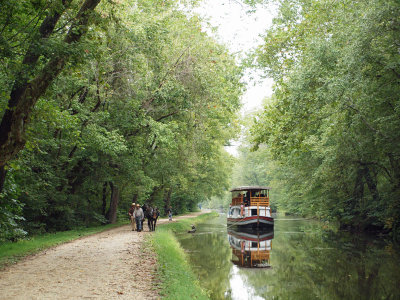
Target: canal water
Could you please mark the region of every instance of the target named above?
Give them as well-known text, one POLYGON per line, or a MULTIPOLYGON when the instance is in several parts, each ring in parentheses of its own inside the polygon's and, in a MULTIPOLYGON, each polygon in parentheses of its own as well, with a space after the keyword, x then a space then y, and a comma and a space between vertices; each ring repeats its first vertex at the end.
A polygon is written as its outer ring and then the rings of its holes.
POLYGON ((276 216, 273 232, 238 232, 226 226, 226 214, 199 225, 195 234, 179 234, 178 239, 188 255, 191 266, 198 277, 203 288, 209 291, 211 299, 352 299, 400 299, 400 260, 399 249, 383 239, 375 239, 371 237, 343 232, 335 232, 323 227, 323 223, 317 221, 298 218, 276 216))

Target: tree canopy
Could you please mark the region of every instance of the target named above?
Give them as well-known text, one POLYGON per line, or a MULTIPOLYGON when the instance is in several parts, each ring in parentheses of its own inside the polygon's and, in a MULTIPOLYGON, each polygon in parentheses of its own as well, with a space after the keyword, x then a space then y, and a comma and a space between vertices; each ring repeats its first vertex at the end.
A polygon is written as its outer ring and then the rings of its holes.
POLYGON ((385 228, 399 234, 400 198, 400 140, 399 89, 400 85, 399 24, 400 7, 398 1, 369 0, 365 1, 349 1, 283 0, 272 27, 266 32, 264 44, 254 53, 258 66, 276 81, 274 96, 267 104, 251 130, 255 146, 265 144, 279 167, 278 177, 285 182, 282 203, 290 211, 339 221, 342 225, 364 229, 373 228, 385 228))
MULTIPOLYGON (((159 0, 56 0, 0 1, 0 98, 0 239, 14 239, 27 233, 69 229, 78 226, 114 222, 125 213, 131 202, 149 202, 162 210, 170 206, 177 212, 191 210, 207 199, 223 198, 230 185, 233 158, 222 148, 240 132, 238 113, 243 89, 242 70, 233 54, 205 33, 201 18, 191 11, 197 1, 159 0)), ((278 14, 264 36, 264 41, 249 57, 253 65, 275 80, 274 93, 246 133, 247 144, 242 147, 233 177, 235 184, 270 185, 278 206, 289 212, 338 221, 344 227, 387 230, 399 237, 400 197, 400 84, 399 24, 400 4, 396 1, 371 0, 363 1, 337 0, 278 0, 278 14)), ((247 0, 242 2, 253 7, 271 1, 247 0)), ((224 200, 217 200, 214 205, 221 205, 224 200)))
POLYGON ((1 31, 0 82, 5 88, 0 96, 0 114, 3 123, 12 125, 2 127, 2 185, 0 211, 0 239, 15 238, 26 232, 38 232, 68 229, 77 226, 116 221, 119 214, 125 214, 132 201, 142 204, 146 201, 162 209, 171 206, 176 213, 191 210, 206 198, 220 194, 229 186, 230 158, 222 147, 239 132, 233 121, 240 106, 240 96, 242 92, 241 69, 235 61, 235 57, 203 31, 200 17, 187 15, 178 1, 74 1, 60 0, 56 1, 2 1, 0 9, 1 31), (13 107, 15 101, 22 105, 20 110, 13 107), (15 100, 15 92, 22 98, 15 100))

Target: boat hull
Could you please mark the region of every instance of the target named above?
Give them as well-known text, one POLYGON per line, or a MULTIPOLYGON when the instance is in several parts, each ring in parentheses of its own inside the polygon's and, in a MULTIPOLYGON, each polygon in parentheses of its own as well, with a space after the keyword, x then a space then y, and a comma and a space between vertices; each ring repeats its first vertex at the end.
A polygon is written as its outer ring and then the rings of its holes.
POLYGON ((228 229, 228 235, 232 236, 237 239, 246 241, 259 242, 257 243, 268 240, 272 240, 274 237, 274 232, 273 228, 270 228, 266 230, 255 231, 251 230, 246 230, 244 227, 243 229, 239 231, 231 230, 233 229, 228 229))
POLYGON ((227 222, 228 226, 246 227, 257 228, 273 227, 274 223, 274 219, 272 217, 260 216, 249 216, 251 217, 227 218, 227 222))

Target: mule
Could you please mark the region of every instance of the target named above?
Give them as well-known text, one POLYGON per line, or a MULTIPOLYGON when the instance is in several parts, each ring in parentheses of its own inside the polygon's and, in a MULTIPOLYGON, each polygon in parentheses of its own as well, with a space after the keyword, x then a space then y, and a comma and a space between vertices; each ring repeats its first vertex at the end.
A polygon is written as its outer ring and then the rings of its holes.
POLYGON ((148 225, 149 231, 155 231, 157 220, 160 215, 160 213, 157 207, 154 207, 154 208, 146 204, 144 206, 143 204, 143 209, 145 217, 148 221, 148 225))

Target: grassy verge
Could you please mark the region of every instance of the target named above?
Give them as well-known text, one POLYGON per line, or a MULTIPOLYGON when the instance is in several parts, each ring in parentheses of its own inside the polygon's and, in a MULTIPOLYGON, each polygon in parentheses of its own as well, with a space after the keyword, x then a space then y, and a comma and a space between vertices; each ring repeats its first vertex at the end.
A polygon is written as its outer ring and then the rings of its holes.
POLYGON ((177 222, 164 224, 158 227, 156 232, 151 238, 151 242, 157 254, 159 267, 159 274, 161 282, 161 294, 164 299, 209 299, 206 291, 201 288, 198 280, 192 271, 188 262, 185 254, 179 243, 174 235, 174 232, 185 231, 189 230, 191 224, 197 224, 217 215, 217 213, 211 213, 198 216, 197 218, 182 219, 177 222))
POLYGON ((22 258, 36 253, 48 248, 67 242, 86 236, 104 231, 113 228, 129 223, 125 222, 120 222, 120 223, 94 227, 85 228, 67 231, 52 233, 48 233, 41 235, 33 236, 28 239, 21 240, 16 242, 5 242, 0 245, 0 269, 2 269, 8 265, 16 262, 22 258))

